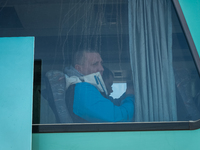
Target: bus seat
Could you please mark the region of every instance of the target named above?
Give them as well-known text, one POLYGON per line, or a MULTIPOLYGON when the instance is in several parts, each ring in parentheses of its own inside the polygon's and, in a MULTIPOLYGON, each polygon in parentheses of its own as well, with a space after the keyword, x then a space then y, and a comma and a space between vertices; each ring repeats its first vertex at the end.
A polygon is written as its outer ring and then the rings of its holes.
POLYGON ((55 115, 58 124, 59 123, 71 123, 73 122, 68 110, 67 105, 66 107, 65 97, 65 93, 66 85, 65 76, 63 72, 55 70, 51 70, 46 73, 45 81, 46 83, 46 88, 48 92, 48 98, 47 96, 48 102, 55 115))
POLYGON ((177 93, 177 108, 178 120, 181 121, 192 120, 196 120, 200 119, 200 112, 195 103, 194 96, 192 90, 192 80, 190 72, 186 69, 182 68, 178 69, 175 69, 175 77, 177 93), (186 119, 183 119, 184 118, 186 119))

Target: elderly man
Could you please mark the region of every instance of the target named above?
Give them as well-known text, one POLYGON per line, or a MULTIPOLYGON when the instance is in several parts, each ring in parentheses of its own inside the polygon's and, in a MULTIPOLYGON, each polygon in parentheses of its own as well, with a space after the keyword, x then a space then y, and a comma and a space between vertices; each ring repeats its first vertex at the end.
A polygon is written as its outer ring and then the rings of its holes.
POLYGON ((101 57, 99 53, 91 50, 84 50, 75 54, 73 65, 68 68, 65 68, 65 73, 70 80, 72 77, 74 82, 75 77, 79 78, 77 83, 75 81, 73 85, 70 85, 67 91, 66 96, 67 100, 67 104, 71 117, 72 115, 73 122, 124 122, 133 121, 134 107, 134 98, 133 91, 129 90, 126 93, 126 97, 121 102, 119 106, 114 105, 111 101, 103 96, 103 95, 107 94, 106 90, 102 90, 105 86, 100 76, 97 82, 93 83, 88 80, 83 80, 89 76, 89 80, 94 74, 94 78, 98 76, 98 71, 102 75, 104 70, 102 66, 102 61, 101 57), (101 85, 102 88, 97 88, 101 85), (102 95, 102 91, 104 92, 102 95))

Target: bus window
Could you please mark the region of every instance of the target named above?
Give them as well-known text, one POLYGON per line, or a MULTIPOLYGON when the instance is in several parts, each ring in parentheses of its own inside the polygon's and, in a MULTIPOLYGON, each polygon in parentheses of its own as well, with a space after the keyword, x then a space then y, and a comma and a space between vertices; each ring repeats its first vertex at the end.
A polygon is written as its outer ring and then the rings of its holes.
POLYGON ((99 0, 95 1, 81 0, 63 0, 62 2, 46 1, 42 2, 34 1, 25 2, 18 0, 0 4, 0 17, 2 21, 0 23, 0 37, 35 36, 34 79, 33 102, 33 124, 72 124, 74 125, 86 123, 99 123, 103 124, 110 123, 114 126, 120 123, 127 124, 153 122, 164 122, 171 123, 179 121, 194 121, 200 119, 200 86, 199 72, 193 54, 193 50, 189 47, 187 36, 183 29, 172 1, 166 0, 161 1, 157 0, 99 0), (111 72, 104 78, 107 68, 111 72))

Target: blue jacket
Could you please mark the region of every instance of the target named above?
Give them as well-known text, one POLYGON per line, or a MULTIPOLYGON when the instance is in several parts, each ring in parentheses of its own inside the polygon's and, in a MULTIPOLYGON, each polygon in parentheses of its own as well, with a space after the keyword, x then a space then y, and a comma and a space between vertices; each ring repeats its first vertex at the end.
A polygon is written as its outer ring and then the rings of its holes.
POLYGON ((103 97, 96 87, 88 83, 84 82, 80 83, 77 83, 75 87, 74 97, 73 112, 80 117, 90 122, 128 122, 133 121, 134 107, 134 95, 127 95, 125 99, 123 100, 122 101, 120 106, 117 106, 113 104, 110 100, 103 97))

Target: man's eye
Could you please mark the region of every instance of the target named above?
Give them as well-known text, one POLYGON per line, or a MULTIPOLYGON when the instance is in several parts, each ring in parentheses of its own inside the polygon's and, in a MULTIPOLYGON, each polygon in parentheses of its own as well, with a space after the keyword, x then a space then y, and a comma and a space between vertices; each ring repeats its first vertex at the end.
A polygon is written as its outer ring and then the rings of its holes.
POLYGON ((94 63, 93 66, 97 66, 98 64, 99 63, 94 63))

